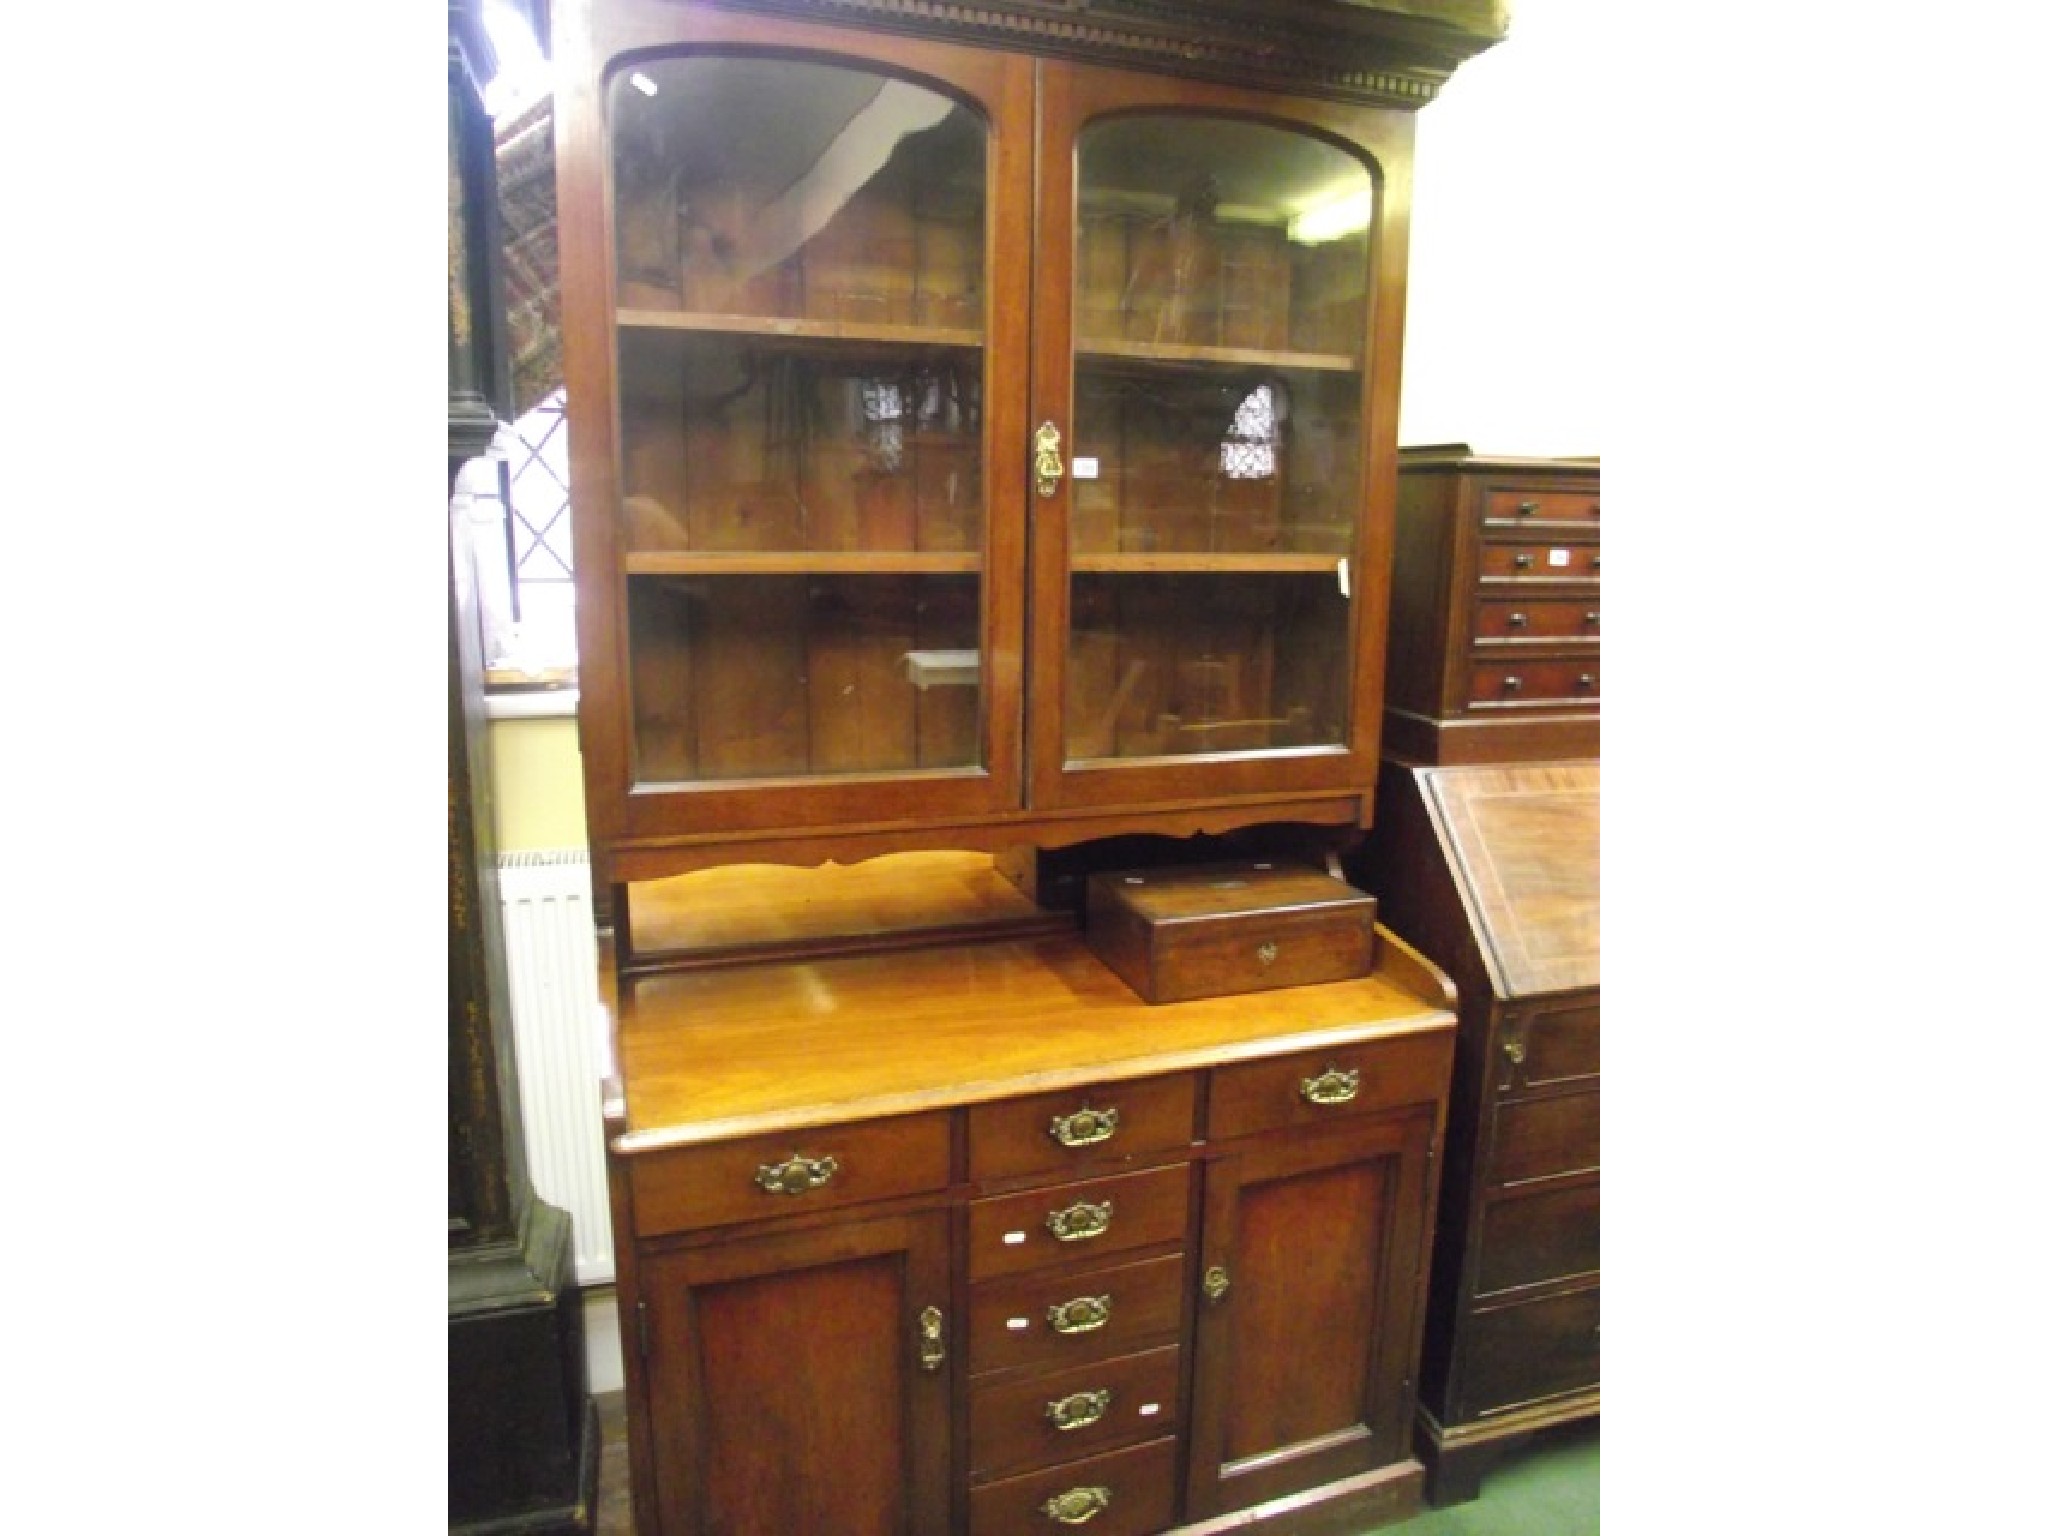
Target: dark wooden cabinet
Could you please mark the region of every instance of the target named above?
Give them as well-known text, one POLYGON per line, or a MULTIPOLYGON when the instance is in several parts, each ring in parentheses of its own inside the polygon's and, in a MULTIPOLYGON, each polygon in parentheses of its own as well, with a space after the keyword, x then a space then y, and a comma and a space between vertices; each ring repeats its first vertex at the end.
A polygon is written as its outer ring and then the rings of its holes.
MULTIPOLYGON (((810 1530, 999 1536, 1076 1524, 1121 1532, 1366 1529, 1419 1508, 1424 1475, 1409 1440, 1426 1261, 1452 1049, 1452 1016, 1440 973, 1385 934, 1369 976, 1242 997, 1146 1005, 1071 933, 824 959, 791 959, 623 979, 608 1123, 639 1529, 646 1535, 772 1536, 810 1530)), ((909 855, 902 879, 974 855, 909 855)))
POLYGON ((1599 750, 1600 628, 1600 481, 1598 461, 1484 457, 1462 446, 1402 450, 1387 653, 1384 750, 1406 762, 1443 764, 1598 757, 1599 750))
POLYGON ((1387 924, 1444 964, 1458 987, 1459 1041, 1421 1381, 1420 1446, 1431 1465, 1430 1497, 1440 1503, 1472 1497, 1487 1466, 1516 1436, 1599 1411, 1599 765, 1592 761, 1450 767, 1390 767, 1382 783, 1382 815, 1352 872, 1378 895, 1387 924))
POLYGON ((948 1333, 951 1296, 949 1231, 943 1210, 845 1220, 821 1228, 736 1237, 651 1258, 638 1276, 652 1436, 652 1479, 658 1510, 640 1526, 676 1536, 710 1536, 714 1533, 832 1531, 857 1536, 942 1536, 951 1528, 948 1333))

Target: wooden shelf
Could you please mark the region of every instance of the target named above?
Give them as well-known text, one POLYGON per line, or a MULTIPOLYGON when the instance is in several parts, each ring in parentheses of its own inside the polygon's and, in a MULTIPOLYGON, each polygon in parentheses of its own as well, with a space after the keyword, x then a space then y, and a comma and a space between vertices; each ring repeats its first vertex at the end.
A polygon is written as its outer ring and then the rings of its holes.
POLYGON ((1100 338, 1083 340, 1076 347, 1076 362, 1107 360, 1125 362, 1214 364, 1240 368, 1354 373, 1361 371, 1357 358, 1350 355, 1172 343, 1154 343, 1100 338))
POLYGON ((980 330, 895 323, 869 323, 789 317, 720 314, 639 309, 619 309, 615 318, 621 331, 690 334, 968 348, 981 347, 984 338, 980 330))
POLYGON ((750 575, 872 575, 877 576, 978 574, 983 566, 978 553, 857 552, 782 552, 646 552, 629 554, 624 565, 629 576, 750 575))
POLYGON ((1069 567, 1076 573, 1105 574, 1335 574, 1347 556, 1331 553, 1245 553, 1192 551, 1178 552, 1076 554, 1069 567))

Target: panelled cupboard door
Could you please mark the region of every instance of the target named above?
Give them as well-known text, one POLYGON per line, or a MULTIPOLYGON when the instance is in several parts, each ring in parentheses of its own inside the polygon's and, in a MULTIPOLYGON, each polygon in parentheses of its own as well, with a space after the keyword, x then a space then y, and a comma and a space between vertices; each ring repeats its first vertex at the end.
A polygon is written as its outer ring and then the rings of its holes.
POLYGON ((641 1269, 641 1293, 649 1310, 647 1363, 659 1522, 661 1536, 788 1536, 809 1531, 844 1536, 942 1536, 949 1530, 951 1373, 956 1331, 948 1307, 949 1247, 945 1212, 861 1220, 789 1235, 749 1238, 652 1258, 641 1269))
POLYGON ((1369 788, 1377 753, 1396 474, 1395 435, 1412 115, 1104 69, 1047 65, 1042 69, 1033 345, 1031 802, 1042 809, 1369 788))
POLYGON ((1210 1162, 1205 1190, 1203 1251, 1197 1289, 1195 1376, 1188 1483, 1188 1515, 1202 1520, 1390 1464, 1409 1455, 1406 1365, 1417 1327, 1432 1109, 1420 1106, 1309 1134, 1255 1142, 1210 1162))
POLYGON ((566 36, 558 105, 565 370, 570 408, 584 755, 597 840, 964 816, 1012 810, 1021 802, 1024 391, 1027 321, 1033 65, 1024 57, 646 0, 610 0, 566 36))

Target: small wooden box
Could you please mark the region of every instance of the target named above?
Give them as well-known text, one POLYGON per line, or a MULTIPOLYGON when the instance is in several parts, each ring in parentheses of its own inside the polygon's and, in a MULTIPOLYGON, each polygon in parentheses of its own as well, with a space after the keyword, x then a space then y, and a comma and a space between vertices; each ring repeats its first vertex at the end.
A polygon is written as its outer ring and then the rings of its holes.
POLYGON ((1349 979, 1372 971, 1377 899, 1313 868, 1283 863, 1242 862, 1096 873, 1087 884, 1085 933, 1093 952, 1147 1002, 1163 1003, 1349 979))

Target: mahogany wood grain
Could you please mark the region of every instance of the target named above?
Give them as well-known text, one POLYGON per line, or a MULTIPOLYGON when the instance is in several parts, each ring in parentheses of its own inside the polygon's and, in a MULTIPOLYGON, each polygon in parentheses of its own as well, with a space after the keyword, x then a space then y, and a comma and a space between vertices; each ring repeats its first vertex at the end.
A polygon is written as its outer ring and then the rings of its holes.
POLYGON ((950 1530, 949 1377, 919 1368, 916 1314, 927 1305, 946 1306, 949 1288, 945 1216, 933 1214, 845 1223, 800 1235, 754 1239, 650 1259, 643 1267, 641 1295, 648 1310, 650 1430, 657 1528, 667 1536, 710 1536, 723 1532, 834 1531, 876 1536, 942 1536, 950 1530), (830 1468, 830 1476, 789 1476, 792 1467, 830 1468))
POLYGON ((977 1281, 1063 1264, 1100 1261, 1116 1254, 1185 1240, 1190 1214, 1191 1167, 1185 1163, 1104 1178, 1074 1180, 1046 1188, 975 1200, 968 1209, 967 1269, 970 1280, 977 1281), (1052 1229, 1056 1218, 1081 1206, 1108 1210, 1098 1229, 1063 1239, 1052 1229))
POLYGON ((1474 1338, 1457 1408, 1459 1417, 1480 1417, 1594 1387, 1599 1381, 1599 1288, 1595 1286, 1536 1301, 1502 1307, 1477 1309, 1468 1323, 1474 1338))
POLYGON ((1474 1284, 1474 1297, 1487 1297, 1532 1286, 1597 1274, 1600 1266, 1599 1191, 1597 1179, 1567 1188, 1542 1190, 1489 1201, 1483 1214, 1474 1284))
POLYGON ((1517 1066, 1503 1051, 1501 1060, 1512 1073, 1504 1087, 1514 1090, 1591 1086, 1599 1075, 1600 1009, 1597 994, 1590 1002, 1564 1007, 1531 1006, 1524 1011, 1514 1038, 1519 1042, 1524 1059, 1517 1066))
POLYGON ((1026 1175, 1070 1171, 1079 1166, 1102 1166, 1186 1148, 1194 1137, 1198 1079, 1195 1073, 1183 1072, 1150 1079, 1097 1084, 975 1105, 968 1112, 968 1176, 975 1181, 1001 1180, 1026 1175), (1053 1133, 1054 1122, 1084 1113, 1116 1115, 1114 1127, 1104 1139, 1077 1146, 1064 1145, 1053 1133))
POLYGON ((1433 1043, 1410 1048, 1433 1052, 1452 1016, 1385 970, 1351 981, 1159 1006, 1144 1004, 1074 936, 827 959, 814 964, 629 977, 620 982, 618 1053, 626 1095, 626 1128, 613 1143, 628 1152, 974 1103, 1305 1051, 1319 1054, 1375 1040, 1420 1035, 1433 1043))
POLYGON ((971 1479, 982 1481, 1091 1454, 1123 1444, 1175 1431, 1179 1421, 1181 1349, 1175 1344, 1107 1360, 1034 1375, 1022 1380, 973 1387, 970 1401, 969 1471, 971 1479), (1083 1393, 1108 1395, 1100 1419, 1060 1429, 1050 1410, 1051 1406, 1083 1393))
POLYGON ((1076 1488, 1102 1488, 1108 1497, 1100 1512, 1085 1519, 1089 1536, 1151 1536, 1171 1523, 1175 1506, 1176 1442, 1167 1438, 1047 1470, 1029 1473, 976 1487, 971 1494, 969 1536, 1040 1536, 1065 1528, 1043 1512, 1047 1501, 1076 1488))
POLYGON ((1222 1067, 1213 1074, 1209 1119, 1210 1136, 1219 1139, 1290 1128, 1319 1126, 1396 1107, 1433 1101, 1449 1075, 1453 1043, 1448 1035, 1416 1035, 1396 1040, 1374 1041, 1222 1067), (1314 1102, 1305 1086, 1331 1072, 1358 1074, 1355 1095, 1341 1102, 1314 1102))
POLYGON ((1599 1168, 1599 1093, 1594 1091, 1503 1103, 1495 1110, 1495 1126, 1489 1181, 1503 1187, 1599 1168))
POLYGON ((815 1128, 806 1135, 777 1134, 673 1149, 632 1161, 630 1169, 637 1231, 644 1236, 728 1223, 771 1219, 946 1188, 950 1177, 951 1131, 945 1115, 928 1113, 866 1123, 839 1124, 815 1128), (796 1192, 770 1192, 757 1179, 758 1172, 799 1158, 832 1163, 833 1169, 821 1184, 796 1192))
POLYGON ((1175 1254, 1080 1269, 1064 1269, 985 1281, 971 1287, 967 1331, 968 1359, 977 1379, 1020 1367, 1060 1366, 1105 1360, 1148 1346, 1176 1342, 1181 1331, 1187 1259, 1175 1254), (1101 1326, 1080 1332, 1062 1332, 1054 1326, 1050 1310, 1078 1301, 1100 1302, 1107 1315, 1101 1326))

